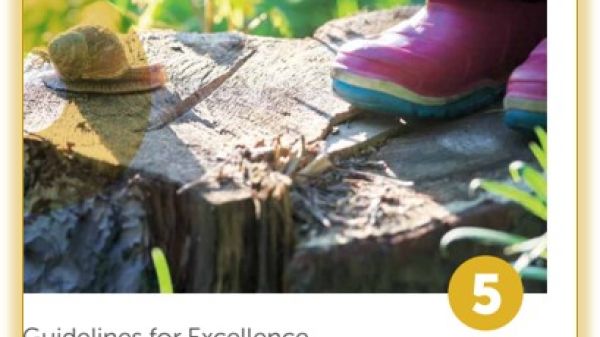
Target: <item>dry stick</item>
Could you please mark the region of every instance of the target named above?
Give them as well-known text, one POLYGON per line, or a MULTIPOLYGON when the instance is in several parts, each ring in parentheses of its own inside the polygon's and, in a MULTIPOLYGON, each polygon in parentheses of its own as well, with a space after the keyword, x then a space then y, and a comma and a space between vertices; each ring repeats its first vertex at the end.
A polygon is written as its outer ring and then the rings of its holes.
POLYGON ((23 133, 25 137, 31 137, 36 138, 41 141, 50 142, 50 140, 34 132, 29 132, 31 131, 24 130, 23 133))
POLYGON ((187 183, 180 187, 176 192, 177 195, 180 195, 189 190, 193 188, 202 184, 209 183, 210 179, 214 179, 219 183, 223 180, 224 176, 224 169, 226 164, 223 164, 218 167, 218 176, 212 176, 206 173, 198 178, 187 183))
POLYGON ((159 119, 158 123, 140 131, 151 131, 160 129, 176 119, 208 97, 228 79, 236 73, 241 67, 256 52, 255 48, 239 60, 229 69, 224 73, 220 75, 196 91, 191 95, 179 102, 175 105, 167 110, 159 119))
POLYGON ((331 227, 331 221, 322 213, 320 209, 303 195, 301 193, 297 192, 294 194, 297 195, 301 202, 305 205, 305 209, 316 219, 324 226, 327 227, 331 227))
POLYGON ((298 167, 299 164, 302 158, 304 157, 306 148, 305 145, 305 138, 303 134, 300 138, 300 148, 298 151, 294 151, 292 154, 293 156, 288 165, 284 173, 289 176, 293 175, 298 167))
POLYGON ((373 181, 377 179, 381 179, 383 181, 389 182, 399 186, 405 187, 409 187, 414 186, 414 182, 410 181, 405 181, 390 177, 374 173, 352 169, 337 168, 340 171, 345 172, 351 174, 369 181, 373 181))
POLYGON ((205 177, 204 175, 199 178, 185 184, 179 188, 176 192, 177 195, 180 195, 194 187, 195 187, 205 182, 205 177))
POLYGON ((374 226, 377 220, 377 214, 379 211, 381 203, 381 196, 378 196, 371 200, 368 211, 369 211, 369 215, 368 219, 367 224, 369 227, 374 226))

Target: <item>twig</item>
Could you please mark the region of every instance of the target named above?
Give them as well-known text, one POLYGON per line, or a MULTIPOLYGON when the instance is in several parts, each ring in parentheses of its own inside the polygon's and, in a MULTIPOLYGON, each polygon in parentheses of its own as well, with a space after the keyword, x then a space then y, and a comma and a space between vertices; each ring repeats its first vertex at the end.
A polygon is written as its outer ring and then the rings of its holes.
POLYGON ((381 201, 381 197, 379 196, 374 198, 371 202, 369 206, 369 216, 367 224, 369 226, 373 226, 376 222, 377 218, 377 214, 380 208, 381 201))
POLYGON ((204 175, 199 178, 190 182, 187 183, 180 187, 176 192, 177 195, 180 195, 189 190, 205 182, 206 180, 205 176, 204 175))
POLYGON ((317 220, 324 226, 329 228, 330 226, 331 228, 331 221, 321 212, 319 208, 315 205, 303 195, 300 193, 296 192, 295 194, 301 202, 305 205, 305 209, 317 220))
POLYGON ((293 156, 289 163, 287 168, 285 172, 286 175, 291 176, 296 170, 299 164, 305 153, 305 138, 303 134, 300 138, 300 149, 297 151, 293 152, 293 156))
POLYGON ((244 56, 239 60, 228 70, 194 92, 194 93, 178 103, 170 109, 169 109, 160 117, 158 122, 154 125, 152 125, 143 130, 137 130, 140 131, 151 131, 160 129, 167 125, 201 102, 208 97, 224 83, 224 82, 235 74, 249 58, 255 54, 256 49, 252 49, 249 53, 244 56))
POLYGON ((373 181, 379 179, 384 181, 393 183, 396 185, 404 187, 409 187, 414 186, 414 182, 410 181, 405 181, 390 177, 382 175, 369 172, 356 170, 354 169, 350 169, 338 168, 338 170, 351 174, 357 177, 362 178, 369 181, 373 181))
POLYGON ((47 142, 50 142, 50 140, 36 133, 24 130, 23 132, 25 136, 36 138, 39 140, 47 142))

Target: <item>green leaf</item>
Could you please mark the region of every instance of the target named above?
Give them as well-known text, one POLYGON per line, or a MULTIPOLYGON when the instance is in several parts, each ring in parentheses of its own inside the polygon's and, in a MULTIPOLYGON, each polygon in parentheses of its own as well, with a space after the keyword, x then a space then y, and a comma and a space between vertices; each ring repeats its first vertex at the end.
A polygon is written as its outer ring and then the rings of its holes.
POLYGON ((123 4, 123 1, 119 1, 115 4, 108 2, 108 4, 114 8, 117 11, 125 18, 130 20, 133 22, 137 21, 139 19, 139 15, 128 9, 126 0, 123 4))
POLYGON ((269 12, 269 16, 273 26, 277 29, 282 36, 291 36, 292 34, 289 23, 285 14, 281 10, 274 8, 269 12))
MULTIPOLYGON (((520 254, 534 249, 540 244, 541 240, 546 240, 545 235, 533 238, 522 242, 516 243, 505 248, 503 253, 506 255, 511 255, 520 254)), ((547 259, 547 252, 544 250, 540 256, 542 258, 547 259)))
POLYGON ((541 281, 547 281, 547 269, 542 267, 530 266, 528 266, 520 271, 520 274, 523 279, 527 279, 541 281))
POLYGON ((338 0, 336 1, 337 9, 337 14, 340 18, 341 17, 347 16, 355 13, 358 12, 359 8, 358 1, 356 0, 338 0))
POLYGON ((517 182, 524 181, 539 198, 546 202, 547 198, 547 186, 546 177, 531 166, 520 161, 515 161, 509 166, 509 170, 514 181, 517 182))
POLYGON ((534 128, 534 130, 538 138, 544 152, 545 153, 547 153, 547 135, 544 129, 538 126, 534 128))
POLYGON ((525 241, 528 239, 521 236, 508 233, 501 231, 478 227, 460 227, 448 231, 442 238, 440 242, 440 247, 442 254, 447 255, 447 247, 454 242, 464 240, 472 240, 483 244, 496 245, 514 245, 525 241))
POLYGON ((546 205, 540 200, 531 194, 511 185, 487 180, 476 179, 471 182, 471 189, 481 188, 491 193, 513 201, 525 208, 535 215, 544 220, 547 220, 547 212, 546 205))
POLYGON ((545 172, 547 169, 547 159, 545 151, 536 143, 533 142, 529 144, 529 146, 531 151, 542 168, 545 172))
POLYGON ((518 271, 522 270, 530 265, 530 264, 541 256, 547 254, 547 241, 545 233, 538 242, 533 248, 522 253, 519 257, 513 264, 516 270, 518 271))
POLYGON ((167 260, 163 252, 160 248, 152 248, 151 254, 156 273, 160 291, 162 293, 173 293, 173 288, 172 284, 171 277, 167 260))

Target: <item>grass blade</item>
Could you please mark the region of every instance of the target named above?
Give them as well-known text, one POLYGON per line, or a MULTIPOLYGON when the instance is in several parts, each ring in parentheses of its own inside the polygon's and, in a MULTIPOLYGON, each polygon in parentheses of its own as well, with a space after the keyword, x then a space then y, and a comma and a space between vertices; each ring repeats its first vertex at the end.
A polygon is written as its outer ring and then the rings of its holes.
POLYGON ((547 281, 547 269, 542 267, 530 266, 525 268, 520 271, 520 274, 523 279, 526 279, 540 281, 547 281))
POLYGON ((534 130, 538 138, 544 152, 545 153, 547 153, 547 135, 544 129, 538 126, 534 130))
POLYGON ((355 13, 359 11, 359 7, 358 0, 337 0, 336 3, 337 10, 337 14, 340 18, 341 17, 347 16, 355 13))
POLYGON ((159 286, 160 293, 173 293, 173 288, 172 284, 171 277, 167 260, 163 252, 160 248, 152 248, 151 254, 156 273, 157 278, 159 286))
POLYGON ((519 189, 517 187, 507 184, 486 180, 476 179, 471 182, 471 189, 481 188, 489 192, 513 201, 519 204, 528 210, 533 214, 545 221, 547 220, 547 212, 546 205, 540 200, 529 193, 519 189))
POLYGON ((542 168, 545 172, 547 169, 547 159, 546 154, 542 148, 536 143, 533 142, 529 144, 529 146, 531 151, 542 168))
MULTIPOLYGON (((506 255, 511 255, 520 254, 535 249, 541 241, 546 239, 544 234, 543 236, 533 238, 522 242, 511 245, 505 248, 503 253, 506 255)), ((547 257, 545 249, 539 257, 546 259, 547 257)))
POLYGON ((547 240, 545 235, 543 235, 542 240, 540 240, 538 244, 532 249, 523 253, 519 258, 515 261, 514 266, 517 271, 520 271, 529 266, 531 263, 542 255, 546 254, 547 248, 547 240))
POLYGON ((524 181, 539 198, 546 202, 547 198, 547 186, 546 177, 532 167, 520 161, 515 161, 509 166, 509 170, 514 181, 517 182, 524 181))
POLYGON ((440 242, 440 247, 442 254, 446 255, 448 246, 456 241, 467 240, 472 240, 483 244, 496 245, 514 245, 525 241, 528 239, 521 236, 508 233, 501 231, 478 227, 460 227, 448 231, 442 238, 440 242))

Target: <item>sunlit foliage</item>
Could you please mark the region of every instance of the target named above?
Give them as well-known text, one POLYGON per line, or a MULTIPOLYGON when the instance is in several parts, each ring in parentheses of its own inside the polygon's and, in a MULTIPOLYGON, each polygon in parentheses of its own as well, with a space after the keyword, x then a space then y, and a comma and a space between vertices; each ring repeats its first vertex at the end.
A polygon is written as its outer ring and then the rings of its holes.
POLYGON ((388 8, 408 3, 421 3, 425 0, 99 0, 24 0, 24 50, 28 51, 37 46, 44 46, 54 35, 77 24, 86 23, 101 24, 125 33, 134 26, 141 29, 156 28, 168 28, 183 31, 220 31, 237 30, 259 35, 287 37, 301 37, 310 35, 317 27, 334 18, 349 15, 361 10, 388 8))

